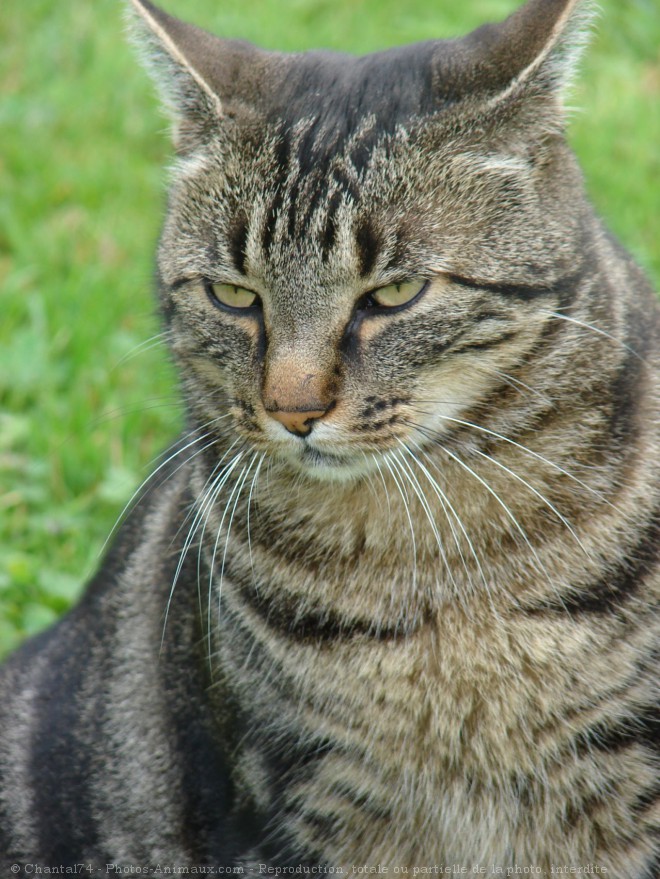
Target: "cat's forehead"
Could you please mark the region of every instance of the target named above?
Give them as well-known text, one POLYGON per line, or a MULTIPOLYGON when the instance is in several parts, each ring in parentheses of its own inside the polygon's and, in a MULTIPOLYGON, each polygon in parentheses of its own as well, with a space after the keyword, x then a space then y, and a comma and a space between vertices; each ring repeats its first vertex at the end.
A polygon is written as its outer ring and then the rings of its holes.
MULTIPOLYGON (((218 175, 234 190, 235 198, 215 201, 211 209, 223 212, 217 234, 234 242, 232 249, 245 255, 241 268, 266 280, 268 287, 295 292, 298 298, 301 290, 328 298, 366 283, 377 270, 381 278, 391 264, 401 272, 404 253, 409 242, 403 231, 403 217, 414 209, 420 190, 409 135, 403 126, 392 132, 384 131, 375 113, 365 114, 353 130, 333 129, 323 116, 304 117, 291 125, 276 121, 250 160, 231 163, 238 177, 227 180, 227 163, 220 154, 214 164, 218 175), (237 228, 236 213, 243 218, 237 228), (400 198, 405 187, 409 197, 400 198)), ((420 241, 423 223, 417 223, 416 241, 420 241)))
MULTIPOLYGON (((267 121, 279 125, 284 130, 294 131, 302 118, 315 120, 314 130, 308 130, 308 135, 315 135, 318 143, 324 133, 331 140, 347 137, 363 127, 365 118, 374 119, 380 129, 390 131, 414 118, 437 112, 442 106, 434 87, 434 61, 443 50, 439 41, 431 41, 361 56, 355 56, 325 51, 316 51, 287 55, 272 55, 273 75, 268 83, 262 82, 257 102, 267 121)), ((449 87, 445 103, 452 100, 449 87)), ((447 42, 447 53, 451 43, 447 42)))
POLYGON ((177 241, 205 240, 216 257, 222 253, 224 264, 233 263, 238 271, 258 276, 279 289, 338 290, 347 285, 354 289, 356 276, 365 278, 373 274, 377 254, 383 270, 395 255, 400 266, 402 241, 399 232, 403 215, 413 209, 420 187, 409 132, 401 125, 392 132, 384 130, 375 113, 365 113, 352 130, 331 128, 323 113, 287 120, 258 121, 244 128, 238 123, 229 136, 226 129, 211 143, 176 166, 174 196, 170 202, 170 221, 178 229, 177 241), (400 199, 402 186, 409 190, 409 198, 400 199))

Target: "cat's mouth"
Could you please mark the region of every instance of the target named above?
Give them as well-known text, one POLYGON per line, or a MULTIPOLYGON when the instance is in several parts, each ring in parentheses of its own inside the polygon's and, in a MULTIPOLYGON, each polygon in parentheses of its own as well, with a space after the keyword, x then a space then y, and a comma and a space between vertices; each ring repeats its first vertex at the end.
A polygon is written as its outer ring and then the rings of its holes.
POLYGON ((273 457, 284 462, 299 474, 324 481, 350 481, 359 480, 378 468, 378 460, 394 441, 389 444, 380 437, 381 443, 365 442, 365 436, 356 437, 347 425, 332 423, 317 423, 308 433, 295 435, 293 431, 285 430, 270 419, 263 422, 259 445, 264 446, 273 457))

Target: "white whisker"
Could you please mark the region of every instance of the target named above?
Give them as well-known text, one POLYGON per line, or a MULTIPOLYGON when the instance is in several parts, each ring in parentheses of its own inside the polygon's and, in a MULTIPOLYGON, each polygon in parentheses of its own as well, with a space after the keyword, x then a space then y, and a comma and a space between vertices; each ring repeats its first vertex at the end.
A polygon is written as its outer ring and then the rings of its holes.
MULTIPOLYGON (((169 456, 152 472, 146 477, 135 491, 120 513, 102 546, 98 556, 103 555, 109 542, 115 534, 118 527, 127 512, 144 487, 165 467, 173 460, 184 452, 189 448, 210 437, 213 433, 209 432, 196 438, 169 456)), ((215 443, 217 441, 214 437, 208 445, 196 451, 195 454, 188 458, 175 469, 174 474, 196 456, 215 443)))
POLYGON ((536 560, 540 570, 550 579, 549 575, 537 552, 531 543, 526 533, 508 506, 487 481, 477 474, 467 463, 463 461, 449 450, 440 445, 439 447, 483 486, 491 495, 502 508, 514 526, 520 534, 536 560))
MULTIPOLYGON (((199 607, 200 611, 200 622, 204 617, 201 589, 202 572, 201 568, 205 534, 211 511, 221 490, 226 482, 227 469, 222 469, 217 478, 213 478, 225 460, 240 440, 236 439, 223 455, 213 469, 211 476, 213 482, 206 493, 205 489, 209 479, 202 490, 203 501, 200 505, 196 504, 193 508, 197 507, 197 513, 189 531, 191 542, 203 519, 203 525, 199 539, 197 557, 197 572, 196 577, 199 607)), ((188 551, 185 545, 179 563, 183 564, 184 553, 188 551)), ((190 516, 191 510, 186 518, 190 516)))
POLYGON ((491 456, 478 450, 475 450, 478 454, 502 469, 525 486, 547 506, 557 517, 567 529, 586 556, 591 559, 592 555, 585 547, 570 523, 552 503, 539 491, 522 477, 491 456))
POLYGON ((405 510, 409 525, 413 552, 413 588, 415 588, 417 581, 417 553, 414 527, 407 499, 405 494, 390 462, 390 453, 382 458, 383 462, 389 471, 396 485, 404 505, 405 510))
MULTIPOLYGON (((231 530, 238 503, 245 483, 258 456, 258 452, 255 452, 248 465, 244 467, 237 481, 235 489, 236 495, 230 516, 226 531, 225 540, 225 544, 222 558, 220 575, 218 583, 218 608, 217 606, 218 620, 220 617, 220 607, 223 583, 231 530)), ((229 502, 231 502, 231 495, 229 502)), ((222 520, 220 527, 222 527, 222 520)))
POLYGON ((164 344, 165 340, 170 336, 170 330, 164 330, 133 347, 130 351, 125 354, 111 367, 111 371, 117 368, 140 354, 164 344))
POLYGON ((388 524, 391 520, 391 507, 389 495, 389 491, 377 457, 375 453, 371 453, 371 456, 375 465, 377 469, 385 491, 385 494, 388 507, 388 524))
POLYGON ((509 373, 503 372, 485 364, 476 363, 473 368, 486 373, 494 375, 501 379, 507 384, 519 391, 522 389, 528 393, 539 398, 540 401, 547 405, 551 404, 552 400, 544 393, 536 389, 509 373))
POLYGON ((253 477, 248 496, 247 508, 246 525, 250 563, 252 572, 255 591, 258 591, 254 566, 251 537, 250 520, 251 503, 253 495, 258 479, 260 471, 266 456, 266 452, 263 452, 260 459, 253 477))
POLYGON ((554 462, 548 459, 524 445, 497 432, 468 421, 444 415, 437 413, 437 418, 466 426, 485 434, 495 437, 519 449, 525 453, 541 461, 579 485, 602 501, 608 504, 614 508, 612 504, 599 492, 577 477, 554 462))
POLYGON ((539 310, 541 313, 559 320, 563 320, 593 332, 608 339, 628 351, 643 363, 646 361, 632 348, 624 342, 616 338, 609 333, 595 326, 566 315, 551 311, 539 310))
MULTIPOLYGON (((169 594, 164 616, 163 631, 161 641, 161 650, 163 645, 169 612, 175 589, 177 584, 189 549, 199 528, 199 524, 212 507, 219 492, 227 479, 233 463, 242 456, 243 452, 239 452, 221 473, 217 476, 204 494, 181 550, 169 594)), ((201 550, 206 523, 205 519, 200 540, 197 569, 198 590, 199 589, 201 550)), ((215 468, 216 469, 230 450, 228 450, 215 468)), ((198 592, 200 603, 201 609, 201 596, 198 592)))
MULTIPOLYGON (((469 578, 469 569, 464 555, 459 537, 454 525, 452 518, 449 514, 450 511, 458 524, 468 544, 471 548, 476 563, 482 579, 487 588, 484 575, 473 547, 461 520, 446 494, 440 487, 423 463, 414 455, 410 449, 406 446, 406 450, 412 455, 417 464, 425 475, 442 506, 444 512, 465 571, 469 578)), ((431 462, 431 460, 417 443, 414 443, 419 451, 431 462)))
MULTIPOLYGON (((207 478, 199 494, 198 498, 205 495, 207 486, 209 485, 222 465, 223 462, 240 440, 236 439, 226 450, 213 467, 210 474, 207 478)), ((199 508, 197 498, 191 505, 190 509, 181 523, 175 535, 177 537, 189 520, 199 508)))
MULTIPOLYGON (((466 541, 471 554, 475 562, 479 576, 487 593, 490 594, 491 589, 473 543, 461 518, 447 496, 437 484, 435 480, 421 462, 417 458, 417 463, 423 470, 433 489, 439 493, 438 497, 443 498, 448 507, 455 519, 466 541)), ((466 562, 459 547, 459 552, 464 563, 466 562)), ((456 540, 458 535, 455 535, 456 540)))
MULTIPOLYGON (((438 530, 433 514, 427 499, 416 476, 405 459, 397 455, 393 452, 392 454, 396 459, 402 469, 402 475, 406 477, 410 483, 422 506, 434 536, 447 573, 454 587, 458 591, 458 585, 455 580, 445 552, 441 537, 438 530)), ((400 441, 403 448, 409 452, 405 445, 400 441)))
MULTIPOLYGON (((374 485, 373 475, 367 470, 363 475, 367 482, 367 485, 369 489, 371 494, 377 504, 379 500, 378 494, 374 485)), ((367 454, 364 452, 361 453, 368 467, 368 461, 367 454)))
MULTIPOLYGON (((523 484, 541 500, 557 517, 567 529, 582 550, 588 558, 593 558, 581 541, 570 522, 566 518, 544 495, 522 477, 500 462, 495 458, 475 448, 476 453, 493 463, 523 484)), ((581 483, 577 478, 572 476, 557 465, 518 443, 485 428, 480 428, 476 425, 456 419, 449 419, 484 431, 497 436, 545 462, 564 473, 575 481, 581 483)), ((465 463, 448 449, 433 432, 424 428, 420 425, 410 422, 446 454, 463 467, 468 467, 465 463)), ((477 474, 473 472, 473 476, 481 481, 477 474)), ((484 480, 483 485, 492 491, 484 480)))
MULTIPOLYGON (((241 482, 241 477, 245 473, 246 467, 244 467, 232 489, 223 511, 220 522, 217 529, 215 541, 213 548, 209 570, 208 605, 208 641, 210 647, 211 641, 211 599, 213 587, 215 563, 220 539, 227 512, 237 490, 240 490, 241 482)), ((227 479, 245 454, 242 450, 237 455, 232 463, 229 467, 226 477, 227 479)), ((218 610, 220 605, 221 590, 222 582, 218 591, 218 610)))

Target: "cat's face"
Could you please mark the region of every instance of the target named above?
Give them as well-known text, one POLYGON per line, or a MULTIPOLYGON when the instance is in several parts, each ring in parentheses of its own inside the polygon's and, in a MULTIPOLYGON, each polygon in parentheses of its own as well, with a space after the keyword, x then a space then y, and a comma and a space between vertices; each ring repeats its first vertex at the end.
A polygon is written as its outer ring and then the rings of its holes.
POLYGON ((229 409, 234 430, 258 449, 266 450, 319 477, 333 478, 357 474, 374 465, 371 453, 398 448, 402 441, 426 444, 429 432, 448 434, 487 394, 534 345, 556 300, 542 294, 570 269, 570 230, 558 215, 556 198, 543 196, 558 156, 545 144, 537 156, 490 152, 485 144, 464 144, 454 135, 443 140, 440 129, 415 135, 402 130, 381 137, 358 170, 344 153, 333 153, 327 164, 302 174, 295 159, 299 141, 293 135, 288 143, 275 131, 249 144, 238 129, 233 141, 224 136, 216 152, 182 163, 161 245, 160 268, 178 354, 197 416, 203 424, 229 409), (306 424, 308 413, 323 413, 306 424))
POLYGON ((272 79, 280 81, 280 94, 264 86, 257 99, 229 101, 230 111, 196 126, 177 165, 159 253, 159 272, 164 308, 191 409, 199 425, 213 425, 222 415, 221 430, 318 478, 349 478, 374 468, 381 453, 447 436, 538 343, 549 313, 561 300, 562 281, 575 271, 574 256, 579 250, 579 221, 567 210, 576 173, 559 129, 555 100, 541 89, 533 97, 515 94, 498 103, 444 98, 435 109, 423 67, 431 63, 412 47, 363 60, 325 55, 277 56, 272 79))

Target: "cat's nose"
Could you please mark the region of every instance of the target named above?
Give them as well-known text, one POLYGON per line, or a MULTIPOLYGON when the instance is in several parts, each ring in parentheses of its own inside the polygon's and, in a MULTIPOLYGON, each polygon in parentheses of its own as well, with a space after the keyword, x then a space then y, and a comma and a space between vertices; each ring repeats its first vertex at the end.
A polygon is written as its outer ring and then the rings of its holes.
POLYGON ((314 422, 320 419, 328 412, 330 407, 325 409, 286 411, 288 410, 280 410, 268 411, 269 416, 278 421, 291 433, 301 436, 306 436, 311 432, 314 422))

